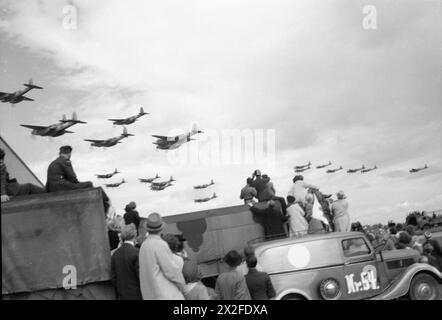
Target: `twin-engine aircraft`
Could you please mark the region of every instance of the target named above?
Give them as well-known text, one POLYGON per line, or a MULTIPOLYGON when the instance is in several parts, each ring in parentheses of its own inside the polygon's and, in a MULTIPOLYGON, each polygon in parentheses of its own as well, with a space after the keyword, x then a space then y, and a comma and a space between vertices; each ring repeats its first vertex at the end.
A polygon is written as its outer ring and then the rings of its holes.
POLYGON ((213 199, 217 198, 217 197, 216 193, 213 193, 212 197, 210 197, 199 199, 194 199, 194 202, 197 203, 201 203, 209 201, 213 199))
POLYGON ((194 125, 191 131, 185 134, 183 134, 172 137, 157 135, 151 135, 157 139, 153 144, 157 145, 156 149, 166 150, 170 150, 179 148, 179 147, 185 143, 195 139, 191 138, 191 136, 201 133, 203 133, 203 131, 197 129, 196 125, 194 125))
POLYGON ((428 167, 425 163, 425 166, 420 168, 413 168, 410 170, 409 171, 410 173, 414 173, 424 170, 428 168, 428 167))
POLYGON ((103 140, 83 139, 86 141, 91 142, 91 146, 96 147, 110 147, 114 146, 119 143, 121 143, 120 139, 121 140, 130 136, 134 136, 133 134, 129 134, 127 131, 126 127, 124 127, 123 132, 120 136, 111 138, 109 139, 103 140))
POLYGON ((33 89, 43 89, 43 87, 38 86, 34 85, 32 79, 30 79, 28 84, 22 84, 27 88, 11 93, 0 92, 0 101, 5 103, 10 102, 8 103, 14 104, 18 103, 22 101, 34 101, 33 99, 25 97, 24 95, 28 92, 33 89))
POLYGON ((139 181, 142 183, 151 183, 155 180, 161 177, 157 174, 156 175, 156 176, 152 178, 139 178, 139 181))
POLYGON ((139 118, 150 113, 145 113, 143 108, 141 107, 139 112, 138 114, 127 118, 121 119, 108 119, 108 120, 113 122, 114 125, 128 125, 133 123, 139 119, 137 118, 139 118))
POLYGON ((213 178, 209 184, 206 184, 194 186, 194 189, 203 189, 215 184, 213 180, 213 178))
POLYGON ((114 188, 118 187, 124 183, 126 183, 126 180, 125 182, 124 177, 121 182, 117 183, 112 183, 106 184, 104 185, 108 188, 114 188))
POLYGON ((105 174, 96 174, 96 177, 99 179, 108 179, 119 173, 120 173, 115 167, 115 169, 113 173, 105 174))
POLYGON ((44 136, 57 137, 62 135, 66 133, 75 133, 66 129, 76 124, 86 124, 87 122, 82 121, 78 120, 75 111, 72 115, 72 119, 66 119, 66 117, 64 114, 62 120, 59 121, 59 123, 47 126, 43 126, 27 125, 21 124, 21 126, 27 128, 32 129, 31 135, 35 135, 44 136))
POLYGON ((361 168, 349 169, 348 168, 347 173, 355 173, 359 171, 361 171, 365 169, 365 167, 363 164, 361 168))

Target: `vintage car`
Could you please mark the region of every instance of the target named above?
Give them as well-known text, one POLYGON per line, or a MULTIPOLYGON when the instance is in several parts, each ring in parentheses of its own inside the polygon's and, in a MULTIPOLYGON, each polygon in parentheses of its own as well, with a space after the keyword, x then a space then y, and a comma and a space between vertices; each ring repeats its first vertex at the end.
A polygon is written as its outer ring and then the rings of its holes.
POLYGON ((394 299, 405 297, 414 300, 436 300, 441 298, 442 274, 434 267, 426 263, 420 263, 420 255, 416 250, 408 249, 376 252, 364 234, 359 232, 348 232, 310 235, 294 238, 290 238, 254 243, 255 253, 258 259, 258 268, 269 273, 277 295, 275 299, 296 300, 306 299, 339 300, 374 299, 394 299))

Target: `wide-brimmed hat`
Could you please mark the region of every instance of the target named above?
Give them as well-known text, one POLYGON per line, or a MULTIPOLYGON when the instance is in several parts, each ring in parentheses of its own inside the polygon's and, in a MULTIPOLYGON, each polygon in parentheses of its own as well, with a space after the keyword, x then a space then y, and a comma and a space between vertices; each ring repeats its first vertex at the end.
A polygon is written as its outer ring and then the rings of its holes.
POLYGON ((236 267, 238 266, 242 263, 242 259, 240 255, 237 251, 233 250, 232 250, 228 252, 224 258, 224 261, 231 267, 236 267))
POLYGON ((164 226, 164 224, 161 215, 155 212, 149 215, 146 220, 146 230, 150 232, 157 232, 162 230, 164 226))
POLYGON ((344 191, 341 190, 337 192, 336 195, 338 199, 346 199, 346 195, 345 195, 344 191))

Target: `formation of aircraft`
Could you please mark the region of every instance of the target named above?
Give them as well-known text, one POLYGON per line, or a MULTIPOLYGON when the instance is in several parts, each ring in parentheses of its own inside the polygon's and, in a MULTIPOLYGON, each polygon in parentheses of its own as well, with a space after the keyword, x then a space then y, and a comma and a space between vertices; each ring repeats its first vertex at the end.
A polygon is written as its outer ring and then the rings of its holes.
POLYGON ((133 123, 141 117, 145 115, 150 114, 143 111, 145 110, 141 107, 139 112, 138 114, 127 118, 121 119, 108 119, 108 120, 113 122, 114 125, 128 125, 133 123))
POLYGON ((428 168, 428 167, 425 163, 425 166, 420 168, 413 168, 410 170, 409 171, 410 173, 414 173, 424 170, 428 168))
POLYGON ((194 202, 197 203, 201 203, 209 201, 213 199, 217 198, 217 197, 216 193, 213 193, 212 197, 203 198, 199 199, 194 199, 194 202))
POLYGON ((330 161, 326 164, 321 165, 315 167, 318 169, 320 169, 330 166, 332 164, 330 161))
POLYGON ((119 173, 120 173, 115 167, 115 169, 113 173, 105 174, 96 174, 96 177, 99 179, 108 179, 119 173))
POLYGON ((191 131, 185 134, 183 134, 172 137, 157 135, 151 135, 156 138, 158 139, 152 144, 155 144, 157 149, 166 150, 170 150, 179 148, 179 147, 185 143, 195 139, 191 138, 191 136, 201 133, 203 133, 203 131, 197 129, 196 125, 194 125, 191 131))
POLYGON ((78 120, 75 111, 72 115, 72 119, 66 119, 66 117, 64 114, 62 120, 59 121, 59 123, 47 126, 43 126, 29 125, 21 124, 20 126, 32 129, 31 135, 35 135, 44 136, 57 137, 62 135, 66 133, 72 133, 74 132, 66 130, 66 129, 76 124, 86 124, 87 122, 82 121, 78 120))
POLYGON ((195 189, 203 189, 215 184, 213 180, 213 178, 209 184, 198 185, 193 187, 195 189))
POLYGON ((328 173, 334 173, 340 170, 343 170, 343 167, 341 166, 338 168, 333 169, 329 169, 325 172, 328 173))
POLYGON ((374 167, 361 170, 361 173, 366 173, 371 171, 377 169, 377 168, 376 164, 374 167))
POLYGON ((134 136, 133 134, 129 134, 127 131, 126 127, 124 127, 123 132, 120 136, 111 138, 104 140, 99 140, 87 139, 83 139, 86 141, 91 142, 91 146, 96 147, 110 147, 114 146, 119 143, 121 143, 120 139, 121 140, 130 136, 134 136))
POLYGON ((0 92, 0 100, 1 102, 14 104, 18 103, 22 101, 35 101, 32 99, 24 96, 26 93, 33 89, 42 89, 44 88, 33 84, 33 82, 31 78, 27 84, 22 84, 27 88, 11 93, 0 92))
POLYGON ((117 183, 112 183, 106 184, 104 185, 108 188, 115 188, 120 186, 122 184, 127 182, 124 179, 124 177, 121 182, 117 183))
POLYGON ((347 173, 355 173, 359 171, 361 171, 365 169, 365 167, 363 164, 361 168, 349 169, 348 168, 347 173))
POLYGON ((139 178, 139 181, 142 183, 151 183, 155 180, 161 177, 157 174, 156 175, 156 176, 152 178, 139 178))

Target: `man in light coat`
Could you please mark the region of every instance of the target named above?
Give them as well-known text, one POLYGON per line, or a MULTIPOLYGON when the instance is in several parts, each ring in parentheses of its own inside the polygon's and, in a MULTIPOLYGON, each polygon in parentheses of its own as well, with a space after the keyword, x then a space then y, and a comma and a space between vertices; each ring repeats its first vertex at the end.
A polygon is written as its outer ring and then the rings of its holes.
POLYGON ((348 204, 345 193, 343 191, 339 191, 336 195, 338 200, 334 201, 331 209, 334 221, 335 232, 346 232, 350 231, 350 219, 348 211, 348 204))
POLYGON ((141 246, 139 255, 140 275, 140 284, 142 295, 144 300, 184 300, 183 292, 185 283, 183 275, 180 268, 174 260, 173 255, 167 243, 161 238, 160 233, 164 226, 161 216, 157 213, 153 213, 148 216, 146 223, 146 228, 149 234, 141 246))

